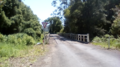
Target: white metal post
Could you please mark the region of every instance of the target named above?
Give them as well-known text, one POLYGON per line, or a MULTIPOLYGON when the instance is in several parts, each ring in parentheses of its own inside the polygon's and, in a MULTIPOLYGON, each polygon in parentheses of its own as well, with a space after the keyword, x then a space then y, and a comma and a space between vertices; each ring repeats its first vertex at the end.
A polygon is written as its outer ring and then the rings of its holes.
POLYGON ((87 34, 87 42, 89 42, 89 34, 87 34))

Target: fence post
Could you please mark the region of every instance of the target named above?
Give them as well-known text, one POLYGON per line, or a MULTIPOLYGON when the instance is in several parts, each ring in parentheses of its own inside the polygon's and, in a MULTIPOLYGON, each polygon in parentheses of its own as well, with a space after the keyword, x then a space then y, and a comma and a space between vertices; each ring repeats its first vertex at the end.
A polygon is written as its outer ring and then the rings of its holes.
POLYGON ((80 34, 80 41, 82 41, 82 36, 80 34))

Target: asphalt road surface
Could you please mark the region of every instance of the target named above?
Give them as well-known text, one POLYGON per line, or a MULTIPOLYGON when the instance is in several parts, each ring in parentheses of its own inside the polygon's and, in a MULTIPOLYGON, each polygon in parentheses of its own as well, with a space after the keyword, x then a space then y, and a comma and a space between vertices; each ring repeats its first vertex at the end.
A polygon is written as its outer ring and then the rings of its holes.
POLYGON ((51 50, 52 49, 48 55, 43 59, 42 60, 38 60, 36 64, 32 66, 35 67, 120 67, 120 51, 116 50, 111 50, 113 49, 108 50, 100 47, 99 46, 95 46, 90 44, 86 44, 75 41, 70 40, 55 34, 51 34, 53 35, 50 35, 50 44, 52 44, 51 50))

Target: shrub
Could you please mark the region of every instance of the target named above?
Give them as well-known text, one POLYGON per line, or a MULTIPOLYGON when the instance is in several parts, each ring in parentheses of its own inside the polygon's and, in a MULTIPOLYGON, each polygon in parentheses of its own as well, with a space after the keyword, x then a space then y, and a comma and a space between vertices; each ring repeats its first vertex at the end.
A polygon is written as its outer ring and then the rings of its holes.
POLYGON ((11 43, 9 44, 20 45, 34 45, 35 43, 35 41, 33 37, 26 35, 28 34, 23 33, 20 33, 16 34, 5 36, 1 34, 0 35, 0 42, 11 43))
POLYGON ((13 35, 8 35, 7 40, 8 43, 17 44, 17 37, 13 35))
POLYGON ((101 37, 95 37, 92 42, 94 42, 94 44, 99 43, 101 44, 99 45, 106 45, 101 43, 105 43, 108 44, 108 40, 110 36, 110 45, 113 47, 120 48, 120 37, 116 38, 118 39, 114 38, 111 34, 111 36, 107 34, 105 35, 104 36, 100 38, 101 37))
POLYGON ((111 37, 109 36, 111 35, 107 34, 103 36, 106 38, 111 37))
POLYGON ((117 43, 116 46, 116 48, 120 48, 120 43, 117 43))
POLYGON ((30 36, 29 35, 26 39, 26 45, 31 45, 35 44, 35 43, 34 39, 30 36))
POLYGON ((28 28, 24 30, 24 33, 29 34, 27 35, 34 37, 32 38, 36 38, 36 33, 32 28, 28 28))
POLYGON ((7 36, 0 34, 0 42, 6 42, 7 40, 7 36))
POLYGON ((23 33, 20 33, 12 35, 15 36, 17 41, 17 44, 22 44, 26 45, 26 38, 29 36, 27 34, 23 33))
POLYGON ((33 37, 29 36, 28 35, 24 33, 19 33, 21 34, 14 34, 14 36, 18 39, 16 39, 18 44, 33 45, 35 44, 35 39, 34 41, 33 37))
POLYGON ((97 36, 91 41, 94 42, 102 42, 101 38, 97 36))

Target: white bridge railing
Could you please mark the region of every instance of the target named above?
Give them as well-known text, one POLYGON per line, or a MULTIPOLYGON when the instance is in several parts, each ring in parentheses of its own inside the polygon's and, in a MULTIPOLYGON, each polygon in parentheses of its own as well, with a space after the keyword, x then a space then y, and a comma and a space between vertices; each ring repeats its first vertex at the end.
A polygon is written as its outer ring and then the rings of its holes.
POLYGON ((90 42, 89 39, 89 34, 76 34, 68 33, 64 33, 66 34, 61 34, 62 36, 76 40, 82 42, 90 42))

